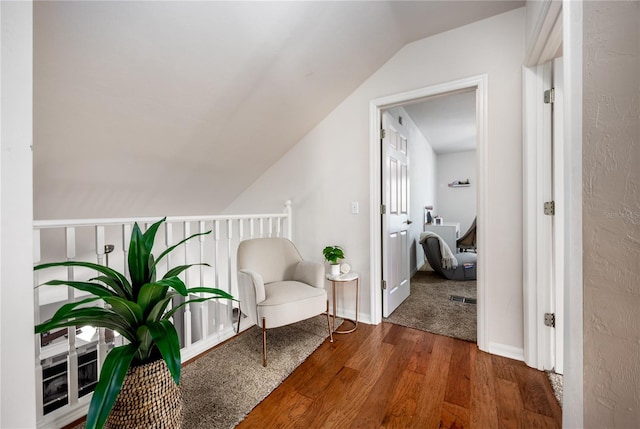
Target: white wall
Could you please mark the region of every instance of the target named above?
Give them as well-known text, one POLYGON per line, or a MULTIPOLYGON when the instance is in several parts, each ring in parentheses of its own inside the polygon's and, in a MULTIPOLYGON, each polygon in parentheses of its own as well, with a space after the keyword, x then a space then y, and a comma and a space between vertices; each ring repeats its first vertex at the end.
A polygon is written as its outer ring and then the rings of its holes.
POLYGON ((433 205, 436 198, 436 155, 432 147, 421 132, 403 107, 395 107, 387 110, 396 120, 400 115, 403 119, 403 125, 408 134, 409 180, 409 193, 410 197, 409 218, 412 222, 409 227, 410 257, 410 273, 415 273, 425 262, 424 252, 419 242, 420 235, 423 231, 424 223, 424 206, 433 205))
POLYGON ((477 202, 476 198, 477 192, 476 155, 476 151, 470 151, 438 154, 436 158, 437 179, 436 200, 436 208, 435 213, 443 218, 444 222, 459 222, 461 236, 467 231, 477 214, 477 202), (449 187, 448 184, 456 180, 466 180, 470 181, 470 187, 449 187))
POLYGON ((225 212, 232 213, 263 207, 266 211, 280 209, 283 200, 292 199, 294 212, 294 238, 305 258, 322 261, 321 250, 326 244, 339 244, 345 248, 347 258, 354 269, 362 275, 360 304, 362 320, 370 320, 369 302, 371 292, 369 234, 369 102, 373 99, 481 74, 488 74, 488 170, 486 174, 489 207, 501 207, 487 221, 487 230, 478 233, 492 236, 490 253, 484 256, 487 269, 486 283, 490 285, 488 308, 488 339, 494 353, 521 355, 523 346, 522 295, 522 198, 521 136, 522 94, 521 68, 524 54, 524 7, 407 45, 366 81, 228 207, 225 212), (351 201, 360 202, 360 215, 351 215, 351 201))
POLYGON ((640 5, 636 2, 584 2, 583 135, 583 215, 584 293, 584 428, 618 427, 623 428, 640 427, 640 367, 637 360, 640 355, 640 208, 640 146, 637 141, 640 131, 640 5))
POLYGON ((33 33, 32 14, 33 6, 31 2, 9 2, 1 1, 0 6, 1 33, 0 110, 0 228, 2 235, 0 250, 0 428, 36 428, 35 375, 35 349, 32 273, 32 200, 33 196, 32 183, 32 59, 33 33))

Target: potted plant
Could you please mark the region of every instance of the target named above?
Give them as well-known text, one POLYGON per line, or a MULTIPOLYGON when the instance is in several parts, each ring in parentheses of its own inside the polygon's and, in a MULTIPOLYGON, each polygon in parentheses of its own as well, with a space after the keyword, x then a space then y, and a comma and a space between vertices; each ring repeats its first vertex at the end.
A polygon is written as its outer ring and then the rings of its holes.
POLYGON ((336 276, 340 274, 340 265, 338 262, 339 259, 344 259, 345 257, 344 252, 342 248, 338 246, 328 246, 323 249, 322 253, 325 259, 330 265, 331 269, 330 273, 332 276, 336 276))
POLYGON ((67 267, 74 266, 90 268, 98 272, 97 276, 86 281, 57 280, 47 281, 45 285, 65 285, 92 294, 90 297, 63 305, 51 319, 34 327, 37 334, 58 328, 73 326, 89 326, 106 328, 117 332, 128 340, 128 344, 116 347, 108 353, 100 372, 100 377, 93 394, 86 421, 86 429, 102 428, 106 421, 108 427, 138 427, 136 420, 138 413, 140 421, 139 427, 149 427, 160 422, 165 422, 155 427, 180 427, 182 416, 182 399, 179 387, 181 364, 179 339, 171 318, 180 307, 192 302, 201 302, 212 299, 234 299, 231 295, 220 289, 204 287, 187 288, 178 275, 192 266, 205 264, 180 265, 169 269, 162 279, 156 280, 156 268, 159 261, 181 244, 194 237, 210 233, 197 233, 168 248, 156 258, 151 253, 157 231, 166 218, 162 218, 142 233, 136 222, 132 230, 128 258, 130 281, 122 274, 110 268, 89 262, 69 261, 42 264, 33 268, 39 270, 54 267, 67 267), (212 296, 187 299, 181 303, 172 303, 172 298, 179 296, 187 297, 195 293, 208 293, 212 296), (104 307, 94 305, 99 301, 103 301, 104 307), (140 406, 137 410, 136 399, 140 406))

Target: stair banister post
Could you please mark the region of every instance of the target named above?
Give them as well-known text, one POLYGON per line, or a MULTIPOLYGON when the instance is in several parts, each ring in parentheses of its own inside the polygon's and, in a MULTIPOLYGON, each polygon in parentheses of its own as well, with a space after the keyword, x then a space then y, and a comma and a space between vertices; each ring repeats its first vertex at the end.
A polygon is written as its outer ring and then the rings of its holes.
POLYGON ((292 201, 288 199, 285 203, 285 207, 284 211, 287 216, 286 220, 287 224, 287 238, 292 241, 292 201))

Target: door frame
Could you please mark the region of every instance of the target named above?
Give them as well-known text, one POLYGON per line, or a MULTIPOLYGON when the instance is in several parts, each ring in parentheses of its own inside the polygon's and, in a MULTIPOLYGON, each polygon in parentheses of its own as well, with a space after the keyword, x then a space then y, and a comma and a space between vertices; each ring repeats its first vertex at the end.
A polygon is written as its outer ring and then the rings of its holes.
MULTIPOLYGON (((564 95, 563 100, 563 143, 564 195, 563 236, 565 244, 564 253, 564 300, 563 304, 564 312, 564 370, 563 427, 584 427, 583 321, 582 200, 582 135, 583 11, 583 2, 546 0, 538 17, 531 43, 542 47, 533 55, 527 55, 523 72, 527 74, 527 67, 532 67, 546 62, 545 55, 556 52, 550 45, 562 43, 564 67, 563 72, 564 95), (556 28, 561 23, 561 29, 556 28), (560 33, 562 38, 557 40, 560 33)), ((524 294, 526 311, 535 311, 537 303, 535 300, 528 300, 528 295, 535 299, 536 295, 533 291, 525 290, 524 294)), ((525 354, 537 354, 536 345, 527 342, 525 337, 525 354)), ((537 119, 525 114, 523 128, 532 127, 537 119)), ((527 109, 526 84, 525 86, 525 109, 527 109)), ((529 328, 525 319, 525 331, 529 328)))
MULTIPOLYGON (((370 309, 372 323, 377 324, 382 321, 382 273, 381 230, 382 224, 380 211, 381 203, 381 167, 380 140, 381 110, 413 102, 417 102, 431 97, 471 90, 476 91, 476 110, 477 138, 476 159, 478 175, 477 212, 478 248, 479 255, 486 255, 489 245, 490 237, 485 236, 488 204, 488 173, 487 169, 488 145, 488 74, 483 74, 387 96, 371 100, 369 104, 370 118, 369 147, 370 181, 370 276, 371 280, 370 309)), ((477 344, 481 350, 488 351, 487 290, 485 283, 486 275, 486 265, 482 256, 478 258, 477 273, 477 344)))

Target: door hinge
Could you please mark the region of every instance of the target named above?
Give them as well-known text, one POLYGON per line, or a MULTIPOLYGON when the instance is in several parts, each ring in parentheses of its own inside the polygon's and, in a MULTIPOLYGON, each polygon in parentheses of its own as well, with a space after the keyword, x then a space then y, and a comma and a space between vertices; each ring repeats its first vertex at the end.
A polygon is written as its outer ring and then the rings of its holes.
POLYGON ((387 288, 386 280, 382 280, 382 285, 381 283, 382 289, 382 290, 386 290, 387 288))
POLYGON ((547 104, 553 104, 555 101, 555 90, 556 89, 552 88, 551 89, 544 91, 544 103, 547 104))
POLYGON ((544 325, 550 327, 555 328, 555 313, 545 313, 544 316, 544 325))
POLYGON ((381 207, 381 214, 386 214, 386 205, 382 204, 381 207))
POLYGON ((555 203, 554 201, 544 202, 544 214, 552 216, 555 215, 555 203))
POLYGON ((380 136, 381 134, 381 139, 384 139, 386 136, 386 131, 385 129, 381 129, 380 136))

